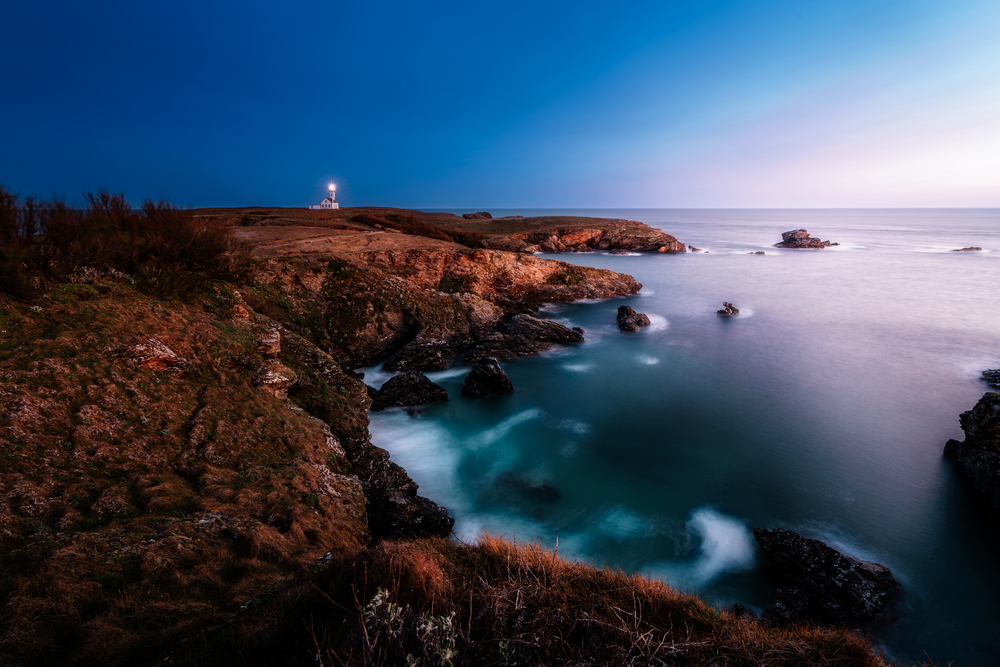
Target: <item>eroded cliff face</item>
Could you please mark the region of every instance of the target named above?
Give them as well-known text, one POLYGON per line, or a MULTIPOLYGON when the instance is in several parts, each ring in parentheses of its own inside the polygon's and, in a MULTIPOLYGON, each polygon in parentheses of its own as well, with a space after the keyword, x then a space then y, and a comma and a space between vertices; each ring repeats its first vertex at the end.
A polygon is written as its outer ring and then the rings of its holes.
POLYGON ((949 440, 945 448, 945 455, 953 460, 959 469, 970 482, 977 493, 993 510, 1000 511, 1000 392, 990 392, 983 395, 972 410, 962 413, 960 417, 960 422, 966 437, 964 442, 949 440))
POLYGON ((583 252, 597 250, 621 250, 626 251, 671 253, 686 252, 686 246, 671 235, 643 224, 630 221, 618 220, 590 228, 562 227, 550 230, 532 231, 491 237, 486 243, 486 247, 517 252, 583 252))

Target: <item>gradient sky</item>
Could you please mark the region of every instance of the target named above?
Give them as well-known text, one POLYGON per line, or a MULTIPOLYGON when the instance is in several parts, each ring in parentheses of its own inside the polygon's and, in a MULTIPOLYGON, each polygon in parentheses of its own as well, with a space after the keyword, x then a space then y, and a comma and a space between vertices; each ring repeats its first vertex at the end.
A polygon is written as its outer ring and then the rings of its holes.
POLYGON ((135 200, 166 198, 180 206, 301 206, 319 201, 327 180, 336 180, 342 205, 389 205, 409 207, 683 207, 1000 206, 1000 3, 995 0, 809 0, 554 2, 332 2, 300 1, 44 2, 5 2, 0 29, 0 184, 21 195, 56 196, 77 204, 83 191, 106 187, 135 200))

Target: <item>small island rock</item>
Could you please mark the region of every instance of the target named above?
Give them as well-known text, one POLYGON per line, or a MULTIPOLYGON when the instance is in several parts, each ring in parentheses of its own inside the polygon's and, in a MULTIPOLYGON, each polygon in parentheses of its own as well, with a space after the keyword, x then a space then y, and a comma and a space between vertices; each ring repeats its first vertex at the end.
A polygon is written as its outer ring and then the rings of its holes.
POLYGON ((808 230, 802 229, 786 231, 782 233, 782 241, 774 245, 774 247, 781 248, 803 249, 804 248, 822 248, 840 244, 822 240, 809 236, 808 230))
POLYGON ((776 571, 782 583, 764 616, 777 622, 806 619, 812 615, 823 621, 856 627, 873 619, 890 603, 890 594, 902 589, 887 566, 859 559, 842 553, 817 540, 810 539, 788 530, 753 528, 754 536, 770 567, 776 571))
POLYGON ((500 366, 499 362, 495 358, 489 357, 480 360, 475 363, 466 379, 461 392, 462 396, 473 397, 482 397, 513 392, 513 385, 510 379, 500 366))
POLYGON ((982 251, 982 247, 966 247, 962 248, 953 250, 953 252, 969 252, 982 251))
POLYGON ((724 317, 731 317, 739 314, 740 311, 730 302, 724 302, 724 308, 717 311, 717 314, 724 317))
POLYGON ((417 372, 407 372, 391 377, 381 388, 373 401, 371 409, 378 411, 391 407, 398 407, 442 403, 448 401, 448 395, 445 389, 434 383, 421 373, 417 372))
POLYGON ((621 331, 630 332, 637 331, 640 327, 649 326, 651 322, 649 318, 646 314, 637 312, 630 306, 624 305, 618 308, 617 315, 618 324, 621 331))

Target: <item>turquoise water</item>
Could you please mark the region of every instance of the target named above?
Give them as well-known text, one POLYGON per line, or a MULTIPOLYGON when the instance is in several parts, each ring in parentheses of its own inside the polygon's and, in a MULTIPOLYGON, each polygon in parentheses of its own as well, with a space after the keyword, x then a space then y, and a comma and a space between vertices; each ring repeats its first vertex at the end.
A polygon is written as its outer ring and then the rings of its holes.
MULTIPOLYGON (((873 632, 891 658, 986 666, 1000 662, 1000 541, 997 520, 986 514, 941 453, 948 438, 963 438, 957 418, 989 388, 978 379, 981 369, 1000 367, 1000 301, 993 286, 1000 280, 1000 210, 634 210, 492 211, 498 215, 573 214, 642 220, 708 252, 677 255, 614 256, 596 253, 552 257, 633 274, 645 287, 634 297, 548 307, 543 314, 586 331, 586 343, 504 365, 515 386, 514 394, 494 400, 466 400, 459 395, 465 368, 430 374, 453 398, 413 419, 401 409, 372 414, 372 436, 420 484, 420 492, 450 508, 460 538, 472 541, 481 530, 556 546, 564 556, 657 575, 720 606, 739 602, 761 613, 772 589, 762 576, 751 527, 786 527, 890 567, 906 589, 894 622, 873 632), (843 245, 818 251, 773 249, 782 231, 801 227, 843 245), (652 326, 636 334, 622 334, 615 325, 615 310, 624 303, 650 315, 652 326), (742 311, 732 320, 714 315, 726 300, 742 311), (950 253, 964 246, 982 246, 983 253, 950 253)), ((368 381, 377 386, 387 375, 368 368, 368 381)))

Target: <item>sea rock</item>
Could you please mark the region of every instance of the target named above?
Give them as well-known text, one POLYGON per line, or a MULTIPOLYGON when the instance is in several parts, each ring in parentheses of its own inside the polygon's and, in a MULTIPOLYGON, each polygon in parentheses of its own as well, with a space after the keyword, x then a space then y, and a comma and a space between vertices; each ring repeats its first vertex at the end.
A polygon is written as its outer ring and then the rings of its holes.
POLYGON ((427 372, 444 370, 449 367, 463 347, 451 341, 443 340, 424 339, 419 336, 407 344, 385 362, 384 370, 392 372, 411 371, 427 372))
POLYGON ((293 386, 296 380, 296 373, 276 360, 271 360, 258 369, 255 379, 256 385, 263 391, 277 398, 283 399, 287 398, 288 389, 293 386))
POLYGON ((630 332, 636 331, 641 327, 650 325, 650 319, 646 314, 637 312, 630 306, 623 305, 618 308, 617 315, 618 324, 621 331, 630 332))
POLYGON ((717 314, 724 317, 731 317, 739 314, 739 310, 730 302, 724 302, 724 308, 717 311, 717 314))
POLYGON ((856 627, 875 618, 891 602, 890 594, 899 591, 901 587, 885 565, 862 560, 839 552, 820 541, 809 539, 788 530, 753 528, 754 536, 770 567, 777 572, 782 583, 769 609, 774 619, 802 618, 805 613, 824 621, 856 627))
POLYGON ((701 252, 704 250, 689 244, 687 249, 691 252, 701 252))
POLYGON ((627 255, 631 254, 631 251, 626 249, 613 249, 608 251, 608 255, 627 255))
POLYGON ((469 220, 483 220, 492 219, 492 216, 489 212, 483 211, 480 212, 463 214, 462 218, 469 220))
POLYGON ((461 392, 462 396, 473 397, 481 397, 513 392, 513 385, 510 379, 500 366, 499 362, 495 358, 489 357, 480 360, 475 363, 466 379, 461 392))
POLYGON ((391 377, 378 392, 372 403, 372 410, 380 411, 390 407, 398 407, 442 403, 448 401, 448 395, 445 389, 434 383, 421 373, 417 372, 407 372, 391 377))
POLYGON ((966 247, 962 248, 953 250, 953 252, 967 252, 982 251, 982 247, 966 247))
POLYGON ((762 255, 767 254, 763 251, 752 251, 754 252, 749 252, 746 254, 755 255, 762 255))
POLYGON ((982 372, 982 377, 985 382, 996 388, 1000 389, 1000 369, 989 369, 982 372))
POLYGON ((960 415, 960 422, 965 435, 965 441, 948 440, 944 452, 946 457, 952 459, 962 474, 969 480, 977 494, 995 510, 1000 510, 1000 392, 990 392, 983 395, 974 408, 960 415))
POLYGON ((519 314, 514 316, 506 332, 498 333, 488 337, 476 348, 466 355, 465 364, 470 365, 480 360, 492 357, 499 361, 503 361, 535 355, 550 348, 556 344, 578 343, 584 341, 583 330, 578 328, 569 328, 559 323, 550 320, 537 318, 524 314, 519 314))
POLYGON ((764 621, 773 625, 785 625, 797 622, 807 621, 809 617, 809 611, 810 599, 808 595, 803 589, 793 586, 787 586, 776 589, 772 599, 763 613, 762 617, 764 621))
POLYGON ((804 229, 786 231, 782 233, 782 242, 775 244, 774 247, 799 249, 806 248, 821 248, 840 244, 827 241, 823 241, 817 238, 810 237, 808 231, 804 229))

